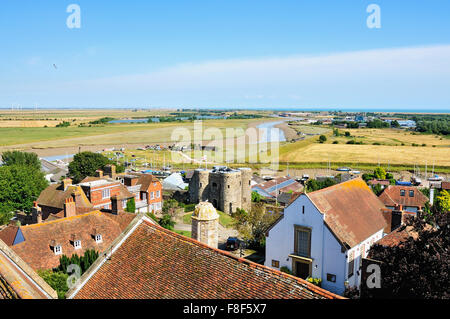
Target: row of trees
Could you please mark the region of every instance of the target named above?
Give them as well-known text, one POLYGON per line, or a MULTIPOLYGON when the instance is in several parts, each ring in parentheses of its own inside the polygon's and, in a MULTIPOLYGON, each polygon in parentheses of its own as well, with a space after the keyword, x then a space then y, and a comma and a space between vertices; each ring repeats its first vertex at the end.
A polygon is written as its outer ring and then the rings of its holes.
POLYGON ((75 183, 78 183, 86 177, 89 176, 95 176, 95 172, 100 169, 104 169, 105 165, 112 164, 116 165, 116 172, 120 173, 125 171, 125 167, 122 165, 118 165, 113 161, 110 160, 102 154, 90 152, 86 152, 82 152, 75 155, 72 162, 68 166, 69 170, 69 174, 75 183))
POLYGON ((0 167, 0 224, 7 224, 14 215, 14 212, 18 210, 30 213, 34 202, 40 194, 48 185, 44 175, 41 171, 41 165, 38 156, 33 153, 28 153, 16 151, 10 151, 2 153, 2 160, 4 165, 0 167))

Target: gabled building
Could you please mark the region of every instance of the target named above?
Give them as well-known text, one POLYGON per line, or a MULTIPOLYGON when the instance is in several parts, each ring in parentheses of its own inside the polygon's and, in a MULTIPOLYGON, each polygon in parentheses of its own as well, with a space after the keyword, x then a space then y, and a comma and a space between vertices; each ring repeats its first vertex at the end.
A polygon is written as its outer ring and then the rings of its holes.
POLYGON ((93 206, 80 186, 76 185, 72 185, 72 179, 64 179, 61 183, 49 185, 47 188, 42 191, 35 203, 33 210, 33 222, 37 223, 45 221, 58 219, 88 212, 93 210, 93 206), (73 202, 75 206, 68 209, 67 202, 73 202))
POLYGON ((92 205, 94 209, 99 210, 103 209, 110 210, 112 209, 112 205, 111 198, 114 197, 118 199, 123 202, 123 207, 127 207, 126 206, 127 201, 136 196, 127 189, 127 188, 118 181, 108 178, 85 178, 79 185, 83 190, 92 205))
POLYGON ((388 208, 394 210, 401 211, 405 211, 415 213, 422 210, 425 206, 425 204, 430 200, 416 187, 412 186, 390 185, 380 194, 379 198, 384 204, 388 208))
POLYGON ((160 181, 154 176, 149 174, 131 174, 120 177, 121 183, 127 188, 130 193, 134 194, 136 201, 136 212, 158 212, 162 210, 163 197, 162 196, 162 185, 160 181))
POLYGON ((101 256, 80 279, 75 287, 67 292, 66 297, 70 299, 230 299, 333 299, 340 297, 299 278, 269 268, 235 256, 229 253, 206 245, 195 240, 175 233, 161 227, 146 217, 142 217, 139 221, 133 222, 116 243, 107 250, 106 256, 101 256))
POLYGON ((18 227, 7 226, 13 228, 10 232, 15 233, 14 240, 9 240, 10 248, 25 262, 34 270, 47 269, 51 269, 58 266, 61 255, 71 256, 75 254, 82 256, 86 250, 93 249, 101 253, 117 238, 137 215, 129 213, 121 212, 117 214, 105 213, 98 211, 92 211, 92 212, 40 223, 18 227))
POLYGON ((285 267, 291 270, 293 274, 301 278, 321 278, 323 288, 338 294, 343 294, 346 286, 359 286, 361 278, 361 262, 366 256, 373 243, 383 237, 384 230, 387 225, 382 213, 385 208, 383 204, 361 178, 358 178, 317 191, 299 195, 284 211, 283 216, 267 231, 266 244, 266 258, 265 265, 277 269, 285 267))

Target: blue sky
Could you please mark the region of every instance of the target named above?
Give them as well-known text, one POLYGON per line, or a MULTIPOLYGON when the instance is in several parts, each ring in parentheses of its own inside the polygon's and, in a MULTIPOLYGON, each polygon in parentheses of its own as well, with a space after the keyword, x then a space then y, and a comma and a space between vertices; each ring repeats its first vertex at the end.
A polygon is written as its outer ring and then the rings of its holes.
POLYGON ((448 0, 415 1, 397 0, 371 1, 349 0, 284 1, 244 0, 173 1, 27 0, 2 0, 0 4, 0 107, 9 107, 14 104, 43 107, 199 107, 336 108, 426 110, 450 110, 450 4, 448 0), (73 3, 81 7, 81 29, 70 29, 66 27, 67 6, 73 3), (381 7, 381 29, 368 29, 366 7, 373 2, 381 7))

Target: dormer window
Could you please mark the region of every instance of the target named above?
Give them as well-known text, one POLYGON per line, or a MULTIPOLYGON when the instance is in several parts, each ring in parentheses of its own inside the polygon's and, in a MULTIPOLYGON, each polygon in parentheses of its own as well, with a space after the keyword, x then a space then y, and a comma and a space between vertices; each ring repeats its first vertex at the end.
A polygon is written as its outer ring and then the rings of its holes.
POLYGON ((81 249, 81 240, 78 240, 74 241, 74 248, 77 249, 81 249))
POLYGON ((400 196, 405 196, 405 190, 400 190, 400 196))
POLYGON ((62 249, 61 245, 58 245, 54 246, 54 251, 55 255, 61 255, 62 253, 62 249))
POLYGON ((96 243, 102 243, 102 235, 101 234, 97 234, 96 236, 95 234, 95 239, 96 243))
POLYGON ((414 190, 410 190, 409 192, 409 196, 412 197, 414 197, 414 190))

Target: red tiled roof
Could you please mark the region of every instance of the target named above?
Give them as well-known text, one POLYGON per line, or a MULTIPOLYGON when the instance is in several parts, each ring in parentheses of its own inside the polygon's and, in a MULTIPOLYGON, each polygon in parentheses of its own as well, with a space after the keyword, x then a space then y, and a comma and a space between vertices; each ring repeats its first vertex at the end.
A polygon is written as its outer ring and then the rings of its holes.
POLYGON ((417 232, 412 231, 413 227, 411 226, 401 226, 378 241, 376 243, 381 245, 383 246, 387 246, 391 247, 398 246, 403 242, 405 242, 409 237, 413 237, 415 240, 417 237, 417 232))
POLYGON ((441 185, 441 189, 446 190, 450 190, 450 182, 448 182, 442 181, 441 185))
POLYGON ((303 189, 303 185, 302 184, 297 182, 291 178, 286 176, 287 177, 278 177, 272 180, 257 184, 253 186, 252 187, 252 188, 257 187, 262 189, 269 193, 270 195, 275 196, 279 195, 279 193, 288 192, 292 191, 293 192, 297 192, 303 189), (291 181, 292 183, 283 187, 282 188, 282 183, 289 182, 287 181, 291 181), (275 187, 275 190, 273 190, 269 192, 269 188, 272 188, 275 187), (278 188, 275 186, 279 186, 278 188))
POLYGON ((319 211, 325 215, 325 222, 331 230, 339 239, 342 243, 346 244, 350 247, 354 247, 377 232, 386 227, 386 221, 382 214, 382 210, 386 209, 383 204, 361 178, 356 178, 330 187, 306 194, 319 210, 319 211))
POLYGON ((18 226, 14 226, 10 225, 0 231, 0 240, 2 240, 6 245, 11 246, 12 246, 16 237, 17 231, 18 233, 19 228, 18 226))
POLYGON ((50 269, 58 266, 60 256, 54 254, 52 243, 60 244, 62 248, 62 254, 69 256, 73 254, 83 255, 86 249, 94 249, 101 252, 111 244, 113 240, 121 234, 126 227, 137 215, 123 212, 119 213, 122 216, 114 216, 108 213, 103 213, 99 211, 93 211, 88 213, 71 217, 59 219, 52 221, 20 227, 24 237, 25 241, 11 247, 19 256, 35 270, 44 269, 50 269), (72 240, 72 235, 75 235, 81 242, 82 248, 75 250, 72 240), (102 243, 96 244, 94 237, 94 232, 102 235, 102 243))
POLYGON ((413 207, 424 207, 426 202, 428 202, 428 198, 416 187, 412 186, 390 185, 380 194, 379 199, 387 206, 397 206, 399 205, 413 207), (414 196, 410 198, 409 192, 414 190, 414 196), (405 196, 400 195, 401 190, 405 190, 405 196))
POLYGON ((390 181, 388 180, 380 180, 372 179, 374 180, 370 180, 369 179, 368 184, 375 185, 379 184, 382 185, 386 186, 390 185, 390 181))
POLYGON ((81 299, 238 299, 285 299, 289 298, 310 299, 319 298, 324 299, 341 297, 320 288, 304 280, 234 256, 227 252, 212 248, 197 241, 180 235, 144 220, 116 250, 109 261, 105 262, 84 284, 76 294, 74 298, 81 299))

